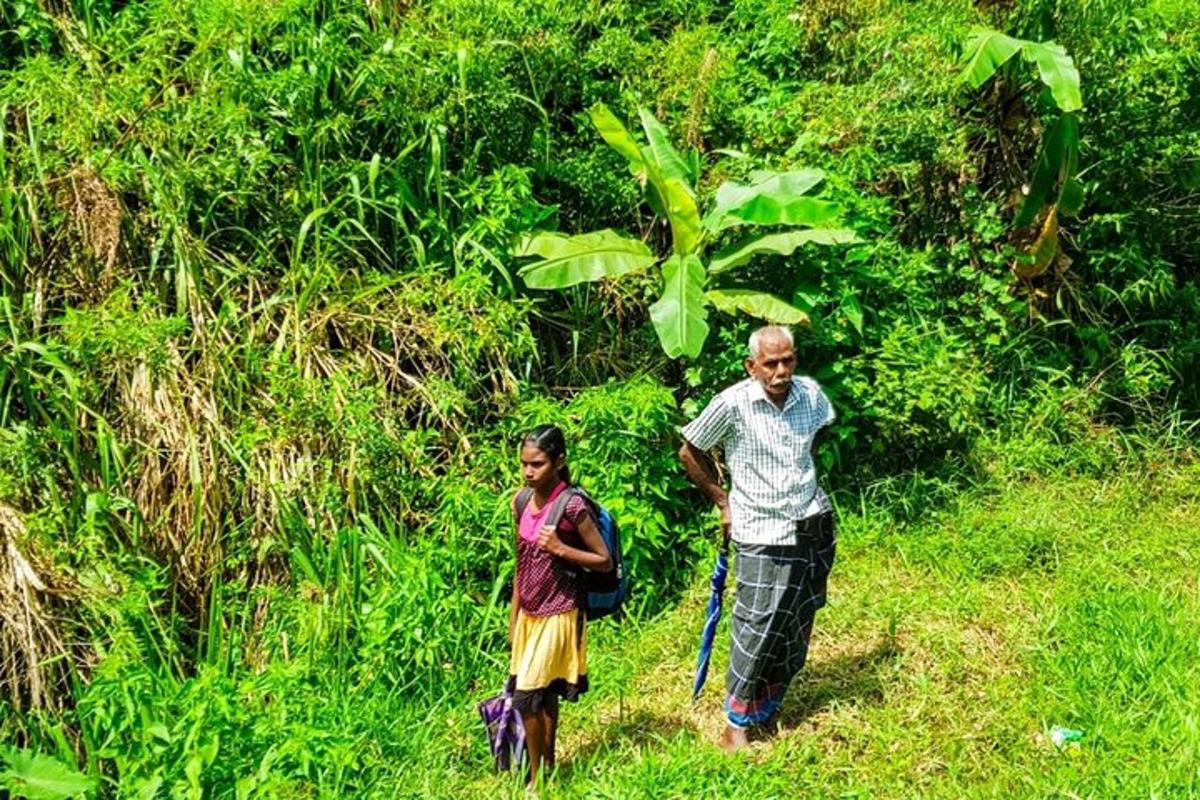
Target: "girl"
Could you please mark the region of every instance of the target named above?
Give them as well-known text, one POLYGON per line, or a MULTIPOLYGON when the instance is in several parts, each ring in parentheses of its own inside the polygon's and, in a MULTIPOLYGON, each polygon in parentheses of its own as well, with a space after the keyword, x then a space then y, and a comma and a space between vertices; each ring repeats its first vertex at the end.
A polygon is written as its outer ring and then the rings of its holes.
POLYGON ((554 768, 560 696, 572 702, 587 690, 585 610, 581 601, 580 567, 602 572, 611 569, 612 562, 587 502, 576 492, 569 494, 557 525, 543 524, 559 496, 570 487, 564 436, 558 427, 538 426, 524 438, 520 455, 525 486, 530 491, 513 496, 513 510, 517 525, 516 563, 509 637, 512 645, 509 686, 525 726, 530 786, 535 783, 540 767, 554 768))

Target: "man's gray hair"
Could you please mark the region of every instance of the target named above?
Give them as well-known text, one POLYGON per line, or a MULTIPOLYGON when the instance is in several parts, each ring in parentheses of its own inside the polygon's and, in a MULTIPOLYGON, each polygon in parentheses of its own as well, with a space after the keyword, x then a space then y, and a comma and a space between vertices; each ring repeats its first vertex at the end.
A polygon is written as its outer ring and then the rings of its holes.
POLYGON ((775 325, 767 325, 754 330, 749 339, 749 356, 756 359, 760 356, 762 343, 769 340, 784 341, 790 346, 794 348, 794 340, 791 330, 787 327, 775 325))

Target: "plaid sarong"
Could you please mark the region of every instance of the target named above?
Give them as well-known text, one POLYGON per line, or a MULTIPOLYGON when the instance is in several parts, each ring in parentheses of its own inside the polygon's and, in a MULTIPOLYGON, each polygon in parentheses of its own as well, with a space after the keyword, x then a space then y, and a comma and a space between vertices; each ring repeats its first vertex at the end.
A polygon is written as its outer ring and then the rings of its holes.
POLYGON ((791 681, 804 665, 816 610, 825 605, 827 579, 833 563, 836 546, 835 526, 832 512, 826 512, 801 523, 802 529, 797 545, 736 545, 736 599, 732 614, 732 648, 727 675, 726 713, 731 723, 740 728, 763 723, 776 712, 791 681))

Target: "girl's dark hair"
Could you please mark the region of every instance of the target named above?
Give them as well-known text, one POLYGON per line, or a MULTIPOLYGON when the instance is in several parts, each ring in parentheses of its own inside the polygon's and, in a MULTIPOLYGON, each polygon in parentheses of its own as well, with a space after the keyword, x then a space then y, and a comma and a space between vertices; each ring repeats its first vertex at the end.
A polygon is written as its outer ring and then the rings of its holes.
MULTIPOLYGON (((523 439, 523 445, 531 445, 542 451, 553 460, 557 460, 561 456, 566 457, 566 449, 565 438, 560 428, 553 425, 540 425, 531 430, 523 439)), ((570 485, 571 481, 569 470, 565 463, 558 471, 559 479, 570 485)))

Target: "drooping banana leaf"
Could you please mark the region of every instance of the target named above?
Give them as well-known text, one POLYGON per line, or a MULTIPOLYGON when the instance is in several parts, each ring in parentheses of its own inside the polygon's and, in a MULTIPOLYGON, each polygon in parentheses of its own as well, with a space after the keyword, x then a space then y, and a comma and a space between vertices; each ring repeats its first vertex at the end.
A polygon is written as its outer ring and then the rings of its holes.
POLYGON ((807 324, 810 320, 806 313, 779 298, 767 293, 742 289, 713 289, 704 294, 710 303, 725 313, 734 314, 739 311, 754 317, 778 324, 807 324))
POLYGON ((605 229, 587 234, 571 236, 555 233, 538 233, 524 238, 513 252, 517 257, 540 256, 540 260, 523 266, 518 272, 528 287, 540 289, 560 289, 580 283, 605 278, 614 278, 652 265, 657 259, 644 242, 605 229))
POLYGON ((767 253, 787 256, 803 245, 809 243, 827 245, 849 244, 859 241, 858 237, 853 231, 846 229, 813 228, 787 231, 756 236, 734 244, 717 253, 709 264, 708 271, 714 274, 726 271, 745 263, 758 254, 767 253))
POLYGON ((694 252, 699 247, 701 230, 699 211, 691 188, 687 181, 687 166, 669 142, 665 129, 647 112, 642 112, 643 125, 651 139, 650 146, 642 147, 613 113, 603 103, 598 103, 589 110, 591 119, 606 142, 629 161, 631 170, 643 185, 649 203, 654 211, 667 219, 672 231, 672 250, 678 254, 694 252))
POLYGON ((725 182, 717 190, 713 208, 705 218, 704 226, 715 232, 738 225, 799 225, 810 227, 825 227, 838 224, 843 209, 837 204, 804 195, 823 180, 825 174, 816 168, 788 172, 758 172, 751 176, 751 183, 725 182))
POLYGON ((965 51, 966 64, 958 79, 965 82, 973 89, 977 89, 993 76, 1004 64, 1021 50, 1023 41, 993 30, 981 30, 973 33, 968 40, 965 51))
POLYGON ((683 356, 694 358, 699 355, 708 333, 703 293, 706 273, 698 257, 692 254, 682 255, 673 255, 663 263, 664 290, 662 296, 650 307, 650 316, 665 353, 672 358, 683 356))

